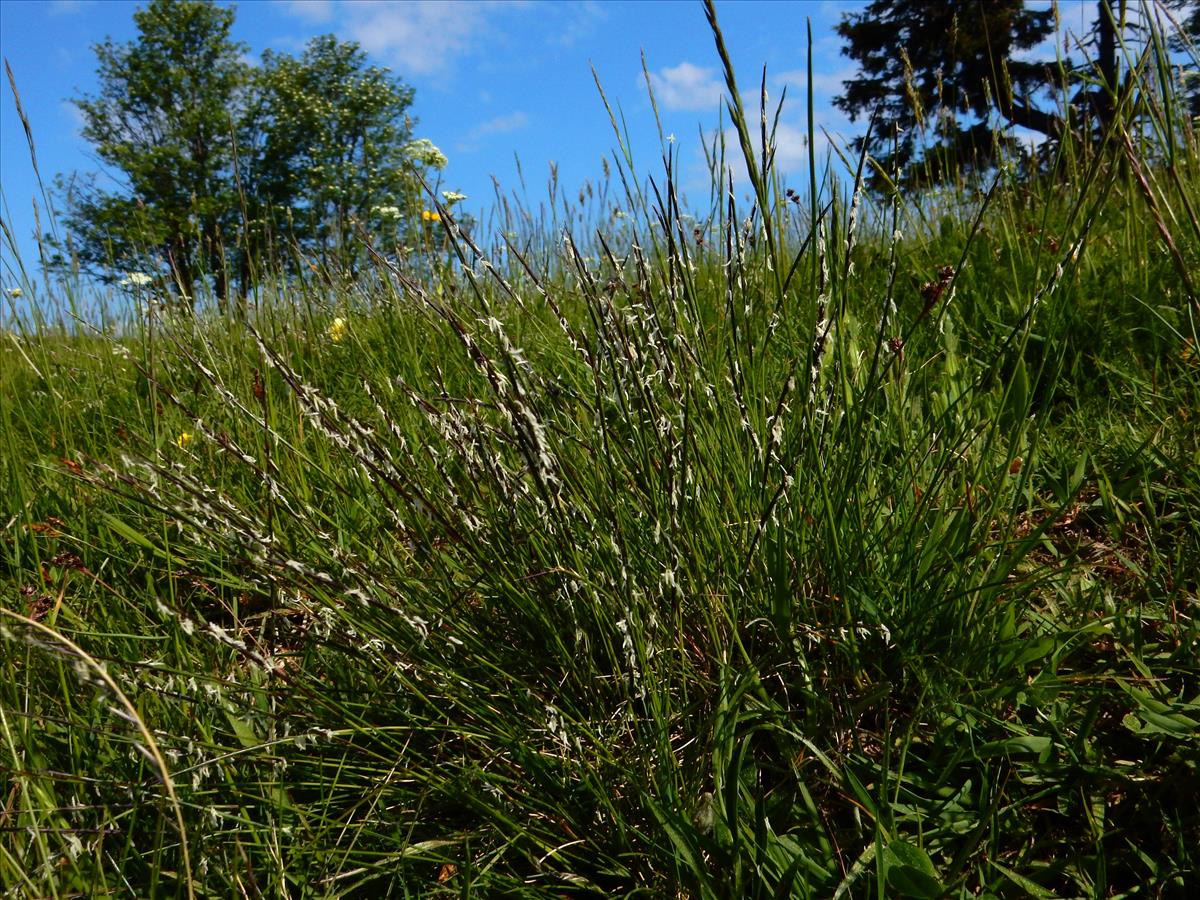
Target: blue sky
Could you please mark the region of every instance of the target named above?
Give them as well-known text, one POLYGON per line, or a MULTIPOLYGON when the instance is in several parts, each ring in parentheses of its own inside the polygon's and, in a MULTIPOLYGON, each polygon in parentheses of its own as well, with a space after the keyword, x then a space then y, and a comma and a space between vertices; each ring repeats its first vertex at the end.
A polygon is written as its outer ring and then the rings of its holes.
MULTIPOLYGON (((698 129, 714 130, 725 87, 710 32, 699 0, 608 2, 556 0, 387 2, 380 0, 254 0, 238 4, 233 36, 248 45, 253 60, 266 48, 298 52, 312 36, 328 33, 359 42, 373 58, 415 88, 416 136, 432 139, 450 158, 442 186, 468 194, 467 206, 478 213, 491 206, 494 176, 506 192, 520 190, 515 158, 519 158, 532 205, 545 197, 550 164, 557 163, 560 186, 571 192, 601 177, 601 159, 615 148, 614 136, 591 74, 594 66, 611 102, 625 113, 641 171, 653 171, 660 152, 642 72, 642 53, 653 80, 665 131, 676 135, 684 188, 699 192, 707 183, 698 129)), ((0 52, 10 63, 36 141, 38 164, 48 187, 55 174, 98 169, 79 135, 77 113, 68 98, 95 90, 93 45, 109 36, 120 43, 136 36, 131 14, 142 4, 117 0, 4 0, 0 5, 0 52)), ((787 85, 789 98, 782 120, 777 158, 782 170, 802 176, 806 162, 806 19, 813 23, 816 124, 847 140, 857 131, 830 103, 853 70, 833 29, 844 13, 864 6, 860 1, 718 2, 718 15, 743 90, 756 89, 764 64, 773 98, 787 85)), ((32 201, 40 201, 24 135, 6 82, 0 102, 0 184, 5 202, 4 219, 14 228, 27 264, 35 260, 32 201)), ((0 283, 12 285, 11 260, 5 253, 0 283)))
MULTIPOLYGON (((443 187, 464 191, 476 211, 491 205, 493 175, 507 192, 521 188, 514 159, 520 159, 529 198, 534 204, 545 197, 550 162, 557 163, 560 186, 572 192, 601 176, 601 158, 614 148, 614 136, 591 74, 593 64, 611 102, 625 113, 643 171, 658 161, 657 136, 642 74, 642 52, 652 74, 665 130, 677 136, 685 188, 705 185, 698 128, 715 129, 724 82, 700 2, 384 2, 255 0, 238 4, 233 36, 249 46, 252 59, 268 48, 298 52, 309 38, 326 32, 361 43, 376 63, 386 65, 415 89, 416 135, 429 138, 450 157, 443 187)), ((95 90, 93 45, 108 36, 123 42, 136 36, 131 16, 140 3, 7 0, 0 4, 0 53, 10 62, 34 134, 40 171, 48 183, 54 174, 98 169, 78 133, 78 117, 68 98, 95 90)), ((849 135, 846 119, 832 111, 828 102, 851 72, 833 28, 843 12, 863 4, 828 2, 743 2, 719 4, 722 28, 745 90, 756 86, 764 63, 774 97, 786 82, 790 98, 781 133, 780 162, 798 173, 804 153, 805 20, 813 21, 819 123, 849 135)), ((26 142, 6 83, 0 103, 0 178, 7 207, 3 215, 18 234, 26 261, 34 259, 32 202, 38 194, 26 142)))

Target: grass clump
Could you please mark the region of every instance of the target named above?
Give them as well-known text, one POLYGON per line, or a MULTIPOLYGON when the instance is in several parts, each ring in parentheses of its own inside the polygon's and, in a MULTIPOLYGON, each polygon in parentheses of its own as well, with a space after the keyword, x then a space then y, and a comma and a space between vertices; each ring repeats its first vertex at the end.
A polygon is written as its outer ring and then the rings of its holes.
POLYGON ((7 334, 0 366, 0 458, 4 651, 0 725, 10 786, 0 810, 0 874, 16 893, 371 896, 1180 896, 1197 880, 1197 576, 1200 565, 1200 460, 1194 294, 1180 276, 1200 255, 1200 239, 1181 212, 1199 200, 1194 133, 1166 132, 1170 153, 1083 147, 1043 180, 1019 182, 1009 172, 946 200, 863 192, 864 158, 851 184, 813 170, 811 197, 784 190, 734 107, 756 200, 735 202, 722 147, 712 147, 712 208, 692 218, 681 209, 667 145, 664 176, 638 192, 628 156, 614 156, 631 227, 618 233, 532 235, 507 241, 503 266, 437 209, 453 259, 420 275, 383 258, 359 286, 278 285, 242 320, 152 310, 121 328, 19 328, 7 334))

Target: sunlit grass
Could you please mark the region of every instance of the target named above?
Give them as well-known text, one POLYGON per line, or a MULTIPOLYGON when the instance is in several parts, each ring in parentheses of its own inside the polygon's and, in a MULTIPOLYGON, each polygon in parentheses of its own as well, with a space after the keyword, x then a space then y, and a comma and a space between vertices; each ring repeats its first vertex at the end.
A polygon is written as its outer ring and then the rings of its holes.
POLYGON ((12 328, 0 345, 0 586, 4 593, 0 739, 9 780, 0 809, 0 874, 17 894, 768 897, 1185 896, 1198 877, 1200 442, 1195 298, 1183 277, 1200 259, 1200 238, 1186 216, 1200 201, 1195 134, 1166 130, 1155 147, 1073 148, 1045 178, 959 186, 938 198, 871 195, 831 174, 789 189, 762 162, 741 112, 754 205, 734 201, 721 147, 712 148, 712 209, 684 212, 676 200, 672 144, 653 185, 639 191, 626 147, 612 155, 618 189, 586 217, 606 230, 561 234, 517 210, 497 248, 478 249, 431 197, 431 251, 404 268, 380 247, 372 270, 349 284, 315 271, 311 282, 267 286, 244 320, 145 306, 121 322, 74 323, 62 306, 12 328))

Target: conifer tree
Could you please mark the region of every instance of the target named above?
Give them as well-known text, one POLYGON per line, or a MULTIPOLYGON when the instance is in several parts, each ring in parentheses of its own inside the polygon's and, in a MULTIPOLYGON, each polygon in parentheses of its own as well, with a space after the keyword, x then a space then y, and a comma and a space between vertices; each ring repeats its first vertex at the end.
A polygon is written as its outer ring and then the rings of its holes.
POLYGON ((990 165, 997 151, 987 119, 993 109, 1009 122, 1054 138, 1065 126, 1055 110, 1038 104, 1039 93, 1054 83, 1052 65, 1015 58, 1018 53, 1034 47, 1055 31, 1054 11, 1026 9, 1023 0, 874 0, 862 12, 846 14, 837 30, 847 43, 842 52, 860 65, 859 75, 844 83, 844 91, 834 102, 854 119, 877 114, 871 150, 887 171, 896 166, 913 179, 942 180, 950 164, 976 169, 990 165))
MULTIPOLYGON (((907 183, 934 183, 992 166, 1000 156, 1012 158, 1022 155, 1014 129, 1041 134, 1043 151, 1068 134, 1082 143, 1103 141, 1128 87, 1128 73, 1122 71, 1122 46, 1133 46, 1147 34, 1144 10, 1127 0, 1095 0, 1092 29, 1081 38, 1085 52, 1074 59, 1048 51, 1043 59, 1030 59, 1028 53, 1056 32, 1056 7, 1029 8, 1023 0, 873 0, 862 12, 845 14, 837 32, 847 41, 842 53, 858 63, 860 70, 833 102, 854 120, 874 114, 878 125, 870 137, 870 150, 884 172, 898 171, 907 183)), ((1183 11, 1184 35, 1200 27, 1200 14, 1196 0, 1175 0, 1174 6, 1183 11)), ((1177 51, 1187 38, 1177 38, 1177 51)))

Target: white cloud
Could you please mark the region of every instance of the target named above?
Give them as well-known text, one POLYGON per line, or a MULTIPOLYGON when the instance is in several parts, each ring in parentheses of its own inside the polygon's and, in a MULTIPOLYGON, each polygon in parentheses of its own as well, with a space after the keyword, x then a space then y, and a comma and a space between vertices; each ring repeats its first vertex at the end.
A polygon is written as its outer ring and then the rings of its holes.
POLYGON ((553 43, 563 47, 570 47, 592 34, 598 23, 605 21, 608 17, 608 13, 601 4, 593 0, 585 0, 585 2, 573 4, 563 4, 557 8, 563 12, 563 20, 557 32, 552 38, 553 43))
POLYGON ((80 137, 82 130, 86 124, 86 119, 82 111, 73 103, 69 101, 61 101, 59 104, 59 109, 62 116, 70 123, 72 131, 75 137, 80 137))
MULTIPOLYGON (((809 160, 807 130, 782 122, 778 126, 775 135, 776 148, 774 163, 777 169, 794 176, 802 171, 807 171, 809 160)), ((824 134, 819 130, 814 138, 818 159, 820 159, 823 150, 824 134)))
POLYGON ((512 113, 495 117, 484 122, 474 128, 470 133, 470 137, 475 139, 493 134, 509 133, 524 128, 529 122, 529 115, 521 110, 512 113))
POLYGON ((428 0, 418 3, 386 3, 369 0, 351 0, 344 4, 346 22, 343 31, 367 51, 387 60, 403 74, 429 74, 444 69, 457 57, 472 50, 477 37, 482 33, 489 4, 428 0))
MULTIPOLYGON (((807 125, 797 125, 781 120, 775 132, 775 150, 772 169, 792 180, 806 176, 809 168, 809 154, 807 125)), ((814 153, 819 172, 824 165, 829 154, 833 153, 834 166, 838 169, 837 154, 833 152, 833 143, 844 149, 847 142, 839 130, 845 121, 838 116, 818 116, 813 139, 814 153)), ((730 127, 725 130, 726 168, 732 172, 734 185, 744 188, 750 183, 737 132, 734 128, 730 127)), ((755 132, 755 155, 757 160, 759 149, 755 132)), ((854 159, 852 150, 849 158, 854 159)), ((707 172, 702 178, 707 179, 707 172)))
POLYGON ((94 5, 95 0, 54 0, 49 5, 49 11, 54 15, 69 15, 81 11, 89 6, 94 5))
POLYGON ((312 24, 331 25, 340 38, 356 41, 365 50, 395 68, 401 76, 426 75, 444 70, 459 57, 472 50, 483 33, 488 13, 500 4, 486 0, 463 2, 456 0, 337 0, 279 0, 288 15, 312 24))
POLYGON ((332 0, 286 0, 285 5, 286 13, 309 22, 320 24, 332 21, 334 10, 332 0))
POLYGON ((523 111, 516 111, 511 113, 494 117, 477 125, 461 140, 456 145, 456 149, 465 153, 477 152, 480 141, 488 136, 510 133, 523 129, 530 123, 530 116, 523 111))
POLYGON ((702 67, 685 61, 677 66, 665 68, 650 75, 657 102, 667 109, 676 110, 697 110, 712 111, 720 104, 725 92, 724 84, 719 80, 714 69, 702 67))
MULTIPOLYGON (((813 90, 815 96, 827 97, 839 94, 843 91, 843 82, 854 78, 858 71, 854 65, 846 65, 832 71, 814 71, 813 90)), ((772 83, 779 87, 787 86, 790 101, 794 101, 805 97, 807 93, 807 71, 802 68, 778 73, 770 78, 772 83)))
MULTIPOLYGON (((776 171, 796 176, 808 170, 808 142, 806 130, 782 121, 775 132, 775 150, 773 166, 776 171)), ((748 176, 737 133, 732 127, 726 130, 725 141, 727 150, 726 165, 733 170, 735 184, 748 184, 748 176)), ((819 166, 824 148, 824 135, 818 131, 815 144, 819 166)), ((755 152, 757 158, 759 149, 756 143, 755 152)))
MULTIPOLYGON (((822 0, 817 9, 817 13, 813 18, 813 26, 815 31, 826 23, 837 23, 841 21, 844 15, 851 13, 861 13, 867 6, 867 0, 822 0)), ((1033 3, 1039 0, 1032 0, 1033 3)))

